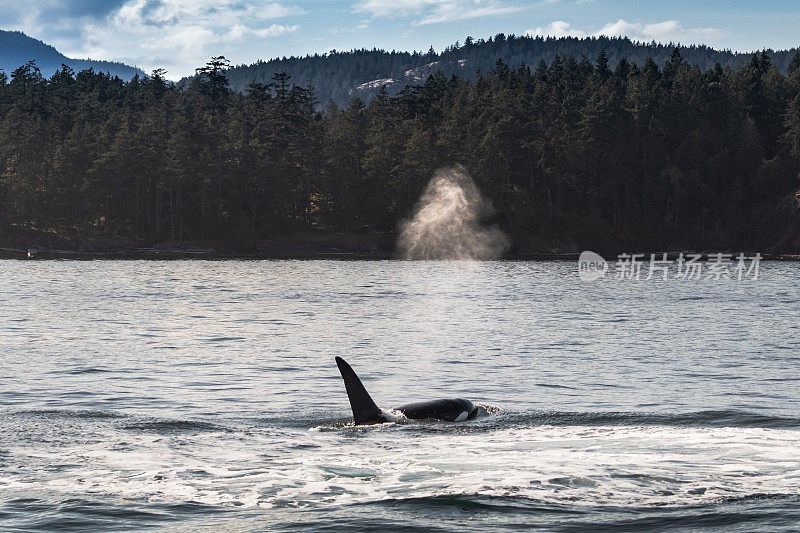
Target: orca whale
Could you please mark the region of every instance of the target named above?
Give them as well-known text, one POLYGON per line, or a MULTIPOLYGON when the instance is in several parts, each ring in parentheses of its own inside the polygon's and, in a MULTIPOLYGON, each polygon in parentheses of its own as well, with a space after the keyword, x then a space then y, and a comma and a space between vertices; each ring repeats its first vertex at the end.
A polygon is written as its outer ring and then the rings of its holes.
MULTIPOLYGON (((425 419, 455 422, 471 419, 477 415, 478 409, 471 401, 457 398, 455 399, 441 399, 424 402, 413 403, 397 407, 393 410, 401 412, 406 418, 419 420, 425 419)), ((383 423, 391 421, 375 403, 350 365, 340 357, 335 357, 337 365, 344 381, 356 425, 363 425, 383 423)))

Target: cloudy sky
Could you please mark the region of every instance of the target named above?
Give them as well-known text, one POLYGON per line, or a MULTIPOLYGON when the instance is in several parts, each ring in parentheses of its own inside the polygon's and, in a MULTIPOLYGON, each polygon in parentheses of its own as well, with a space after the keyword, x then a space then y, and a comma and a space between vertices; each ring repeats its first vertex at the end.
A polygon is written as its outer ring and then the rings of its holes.
POLYGON ((192 73, 211 56, 223 54, 235 64, 283 56, 365 47, 404 50, 427 50, 430 45, 439 50, 470 35, 478 39, 500 33, 585 36, 594 35, 624 35, 643 41, 706 43, 716 47, 747 51, 765 48, 782 49, 800 45, 800 3, 796 0, 709 0, 640 1, 636 0, 155 0, 28 0, 24 2, 0 0, 0 28, 19 30, 55 46, 70 57, 118 60, 148 70, 164 67, 172 79, 192 73))

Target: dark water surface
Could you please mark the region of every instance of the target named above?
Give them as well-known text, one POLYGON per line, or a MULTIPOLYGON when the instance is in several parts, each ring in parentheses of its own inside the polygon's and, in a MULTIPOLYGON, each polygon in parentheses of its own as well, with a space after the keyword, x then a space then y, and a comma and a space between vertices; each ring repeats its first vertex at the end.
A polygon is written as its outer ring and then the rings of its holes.
POLYGON ((572 262, 354 262, 300 261, 36 262, 0 261, 0 530, 123 530, 155 528, 170 530, 469 530, 538 528, 557 531, 714 530, 721 531, 796 530, 800 521, 800 270, 798 263, 763 263, 759 281, 580 281, 572 262), (463 396, 483 405, 481 417, 464 423, 402 423, 355 428, 333 356, 346 357, 381 407, 436 397, 463 396))

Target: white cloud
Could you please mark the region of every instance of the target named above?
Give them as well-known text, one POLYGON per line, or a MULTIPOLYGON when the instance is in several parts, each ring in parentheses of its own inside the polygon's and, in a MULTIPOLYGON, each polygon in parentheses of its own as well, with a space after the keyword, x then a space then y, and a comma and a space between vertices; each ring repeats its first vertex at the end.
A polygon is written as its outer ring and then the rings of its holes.
POLYGON ((633 40, 648 42, 654 40, 660 42, 704 42, 720 35, 720 31, 715 28, 684 28, 678 21, 672 20, 654 23, 629 22, 623 19, 619 19, 615 22, 608 23, 598 30, 593 32, 589 32, 572 27, 570 23, 563 21, 554 21, 546 26, 527 30, 526 35, 533 36, 576 37, 599 36, 610 36, 627 37, 633 40))
POLYGON ((683 28, 679 21, 671 20, 648 24, 627 22, 623 18, 615 22, 607 24, 596 33, 597 35, 616 36, 626 36, 636 40, 647 41, 655 40, 661 42, 676 41, 694 41, 712 38, 718 35, 719 31, 714 28, 683 28))
POLYGON ((221 39, 229 42, 236 42, 241 41, 247 38, 266 38, 278 36, 295 31, 300 27, 297 25, 287 25, 273 24, 267 27, 261 28, 252 28, 242 24, 235 24, 221 39))
POLYGON ((353 6, 356 12, 367 13, 375 17, 393 17, 414 18, 413 24, 420 25, 432 24, 452 21, 509 14, 518 11, 522 8, 499 0, 363 0, 353 6))
POLYGON ((587 36, 587 34, 580 30, 572 28, 570 23, 560 20, 551 22, 547 27, 538 27, 534 29, 530 29, 526 31, 526 35, 531 36, 542 36, 565 37, 575 37, 582 38, 587 36))
MULTIPOLYGON (((298 31, 298 24, 278 23, 274 20, 305 13, 301 9, 272 0, 253 0, 246 2, 239 0, 115 0, 114 5, 101 12, 89 14, 81 12, 69 19, 53 20, 44 9, 35 8, 16 25, 30 35, 45 39, 67 55, 73 57, 90 57, 120 61, 137 66, 146 71, 162 67, 167 68, 169 77, 175 78, 194 73, 195 68, 201 66, 212 56, 223 54, 236 61, 252 61, 259 58, 251 56, 269 47, 269 40, 298 31), (70 32, 58 32, 58 26, 71 28, 70 32)), ((55 0, 32 0, 44 5, 55 0)))
POLYGON ((274 37, 293 32, 299 29, 299 25, 285 25, 273 24, 265 28, 252 30, 253 34, 261 38, 265 38, 274 37))

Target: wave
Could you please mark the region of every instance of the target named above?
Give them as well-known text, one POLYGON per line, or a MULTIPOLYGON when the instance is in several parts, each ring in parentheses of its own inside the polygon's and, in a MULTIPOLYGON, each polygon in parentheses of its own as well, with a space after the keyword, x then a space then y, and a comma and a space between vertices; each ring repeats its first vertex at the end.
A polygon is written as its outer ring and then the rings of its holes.
POLYGON ((352 424, 352 417, 342 413, 286 413, 272 417, 228 419, 180 419, 133 416, 105 410, 47 409, 32 409, 6 412, 4 416, 15 416, 69 419, 121 419, 120 429, 158 433, 201 432, 221 431, 230 432, 255 427, 310 429, 318 431, 367 430, 397 428, 433 432, 471 433, 518 427, 559 426, 650 426, 717 428, 730 427, 739 428, 800 429, 800 418, 780 416, 735 409, 721 410, 704 410, 680 413, 593 411, 505 411, 496 405, 478 404, 479 414, 474 420, 461 423, 430 421, 413 421, 400 416, 392 418, 392 423, 357 427, 352 424))
POLYGON ((765 428, 787 429, 800 428, 800 417, 783 417, 748 411, 732 409, 728 410, 705 410, 681 413, 613 412, 574 412, 544 411, 529 413, 507 413, 501 421, 509 424, 518 425, 592 426, 620 425, 631 426, 651 426, 718 427, 765 428))
MULTIPOLYGON (((800 429, 800 417, 784 417, 741 410, 704 410, 684 413, 591 411, 587 412, 553 411, 543 411, 525 412, 505 411, 496 406, 479 404, 479 415, 473 420, 462 423, 456 423, 432 421, 410 421, 404 418, 392 419, 392 423, 372 426, 363 426, 358 429, 390 427, 395 425, 406 426, 430 432, 478 432, 517 427, 556 426, 651 426, 718 428, 728 427, 778 429, 800 429)), ((331 430, 354 429, 351 417, 341 418, 328 416, 323 419, 311 417, 305 419, 301 425, 308 425, 317 430, 331 430)))
POLYGON ((186 433, 219 432, 233 432, 233 429, 219 424, 202 421, 173 419, 163 419, 151 420, 145 419, 123 425, 122 429, 131 431, 148 432, 163 434, 186 433))
POLYGON ((193 432, 233 432, 235 429, 218 421, 209 421, 189 419, 177 419, 133 416, 104 410, 47 409, 34 409, 5 413, 9 417, 41 418, 55 420, 109 420, 113 425, 122 430, 166 434, 193 432))
MULTIPOLYGON (((513 530, 537 527, 553 531, 643 531, 701 529, 707 531, 752 530, 793 531, 800 516, 800 497, 792 494, 756 494, 727 498, 715 502, 696 505, 668 507, 657 506, 639 507, 594 506, 586 507, 541 501, 521 496, 447 495, 389 499, 376 502, 367 502, 350 505, 340 514, 360 517, 358 523, 366 528, 415 530, 403 527, 403 516, 415 516, 417 524, 425 524, 427 519, 436 519, 436 525, 445 530, 513 530)), ((338 525, 345 526, 347 522, 341 518, 338 525)))
POLYGON ((91 374, 98 373, 102 373, 119 372, 119 370, 112 370, 99 367, 81 367, 79 368, 74 368, 66 370, 61 371, 60 373, 71 375, 91 374))
POLYGON ((146 505, 81 498, 67 498, 57 501, 34 498, 15 498, 5 502, 0 507, 0 525, 11 530, 30 531, 104 531, 137 529, 179 524, 197 515, 204 518, 226 512, 224 508, 189 502, 175 504, 159 503, 150 503, 146 505))
POLYGON ((26 409, 12 412, 8 414, 28 417, 47 418, 80 419, 111 419, 124 418, 125 415, 105 410, 95 410, 87 409, 83 410, 75 409, 26 409))
POLYGON ((260 530, 264 528, 291 531, 484 531, 488 529, 503 531, 537 528, 552 531, 639 531, 700 529, 706 531, 752 530, 793 531, 800 518, 800 500, 796 495, 774 494, 755 494, 696 506, 623 508, 615 507, 585 507, 547 502, 519 496, 490 496, 463 494, 388 499, 298 511, 295 507, 252 510, 188 502, 177 504, 150 502, 139 503, 79 498, 50 501, 31 498, 11 499, 0 507, 0 523, 9 529, 55 531, 86 529, 99 530, 126 530, 146 528, 193 529, 201 524, 222 530, 260 530))

